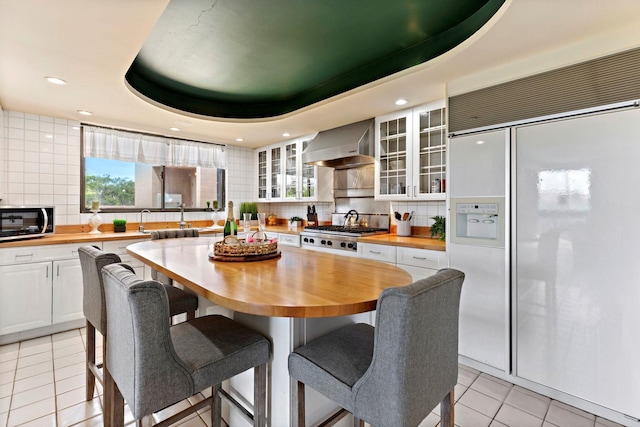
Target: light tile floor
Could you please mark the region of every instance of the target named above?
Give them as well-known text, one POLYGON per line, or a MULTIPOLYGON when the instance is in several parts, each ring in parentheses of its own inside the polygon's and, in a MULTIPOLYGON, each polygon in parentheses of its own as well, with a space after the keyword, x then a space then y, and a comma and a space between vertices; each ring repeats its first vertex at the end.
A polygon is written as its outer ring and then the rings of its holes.
MULTIPOLYGON (((96 386, 96 397, 90 402, 85 402, 85 329, 77 329, 70 331, 12 344, 0 346, 0 427, 29 426, 43 427, 90 426, 102 426, 102 387, 96 386)), ((619 425, 512 384, 460 364, 458 383, 456 390, 455 420, 458 427, 611 427, 619 425)), ((209 426, 208 410, 181 421, 180 427, 202 427, 209 426)), ((440 424, 437 407, 419 426, 434 427, 440 424)), ((155 415, 157 419, 165 419, 177 409, 189 403, 182 402, 155 415)), ((126 420, 130 425, 133 421, 131 413, 127 411, 126 420)), ((101 356, 101 348, 95 352, 101 356)), ((193 401, 203 398, 195 396, 193 401)))

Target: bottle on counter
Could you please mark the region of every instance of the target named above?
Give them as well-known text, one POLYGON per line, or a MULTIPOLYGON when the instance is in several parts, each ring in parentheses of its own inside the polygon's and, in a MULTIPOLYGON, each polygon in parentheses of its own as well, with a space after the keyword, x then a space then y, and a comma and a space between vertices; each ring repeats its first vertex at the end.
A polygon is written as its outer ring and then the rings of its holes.
POLYGON ((233 236, 237 235, 237 226, 234 218, 233 209, 233 202, 229 200, 228 207, 227 218, 225 222, 223 236, 225 237, 229 235, 233 235, 233 236))

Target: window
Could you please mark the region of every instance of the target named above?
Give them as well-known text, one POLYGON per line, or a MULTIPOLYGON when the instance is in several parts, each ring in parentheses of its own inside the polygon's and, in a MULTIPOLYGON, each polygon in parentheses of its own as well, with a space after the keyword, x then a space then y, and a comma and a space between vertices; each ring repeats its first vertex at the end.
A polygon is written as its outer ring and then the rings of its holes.
POLYGON ((182 203, 187 210, 201 210, 208 207, 207 202, 222 207, 225 203, 225 177, 226 159, 223 146, 121 131, 90 126, 83 126, 83 153, 81 173, 82 184, 81 205, 83 212, 89 212, 93 200, 99 200, 101 211, 112 212, 137 211, 144 208, 157 211, 178 209, 182 203))

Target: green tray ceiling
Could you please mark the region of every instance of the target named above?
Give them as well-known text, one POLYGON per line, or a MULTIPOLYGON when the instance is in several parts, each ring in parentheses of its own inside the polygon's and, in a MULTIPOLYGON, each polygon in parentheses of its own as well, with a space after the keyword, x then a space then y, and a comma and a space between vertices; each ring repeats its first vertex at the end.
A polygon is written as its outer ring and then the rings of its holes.
POLYGON ((126 74, 126 80, 134 90, 156 102, 178 110, 205 116, 240 119, 263 118, 283 115, 435 58, 458 45, 482 27, 503 4, 504 0, 224 0, 213 1, 189 0, 171 0, 126 74))

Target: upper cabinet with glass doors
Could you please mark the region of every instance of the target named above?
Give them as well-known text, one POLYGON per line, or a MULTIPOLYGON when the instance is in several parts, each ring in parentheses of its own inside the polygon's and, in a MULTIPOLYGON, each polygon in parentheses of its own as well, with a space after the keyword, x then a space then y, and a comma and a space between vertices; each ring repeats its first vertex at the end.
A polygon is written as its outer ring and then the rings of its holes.
POLYGON ((258 201, 333 201, 332 189, 333 185, 333 169, 304 164, 302 162, 302 151, 313 137, 304 137, 255 150, 258 170, 258 201))
POLYGON ((263 148, 256 150, 258 174, 258 200, 267 201, 281 201, 283 196, 282 169, 282 146, 278 145, 263 148))
POLYGON ((379 117, 375 120, 376 156, 375 174, 376 178, 375 193, 376 199, 398 200, 444 200, 446 184, 446 124, 445 101, 443 100, 411 109, 379 117))

